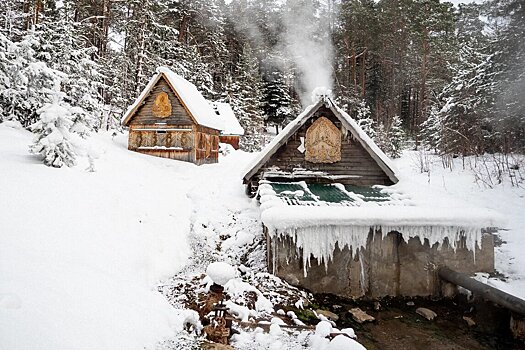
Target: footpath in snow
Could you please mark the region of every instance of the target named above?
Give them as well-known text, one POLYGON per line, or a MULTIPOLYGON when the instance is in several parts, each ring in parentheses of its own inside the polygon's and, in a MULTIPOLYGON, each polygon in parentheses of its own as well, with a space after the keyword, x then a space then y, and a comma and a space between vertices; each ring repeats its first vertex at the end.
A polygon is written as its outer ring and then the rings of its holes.
MULTIPOLYGON (((242 152, 232 152, 217 165, 205 165, 200 167, 187 191, 187 195, 192 204, 191 229, 189 236, 193 254, 184 269, 172 278, 159 285, 159 289, 176 308, 184 308, 194 304, 207 293, 212 282, 205 274, 208 265, 216 261, 225 262, 235 267, 237 275, 225 285, 225 291, 231 299, 225 302, 238 321, 265 324, 269 325, 271 332, 264 332, 261 327, 244 328, 236 327, 241 333, 232 337, 232 345, 237 349, 303 349, 308 348, 316 350, 332 349, 364 349, 359 343, 347 337, 330 342, 323 332, 338 332, 329 322, 322 322, 318 330, 288 331, 281 327, 287 321, 293 325, 305 326, 293 313, 275 313, 275 306, 280 304, 301 305, 308 297, 307 293, 298 290, 267 272, 266 256, 257 201, 246 197, 240 178, 241 172, 253 155, 242 152)), ((160 349, 178 349, 197 346, 195 340, 179 335, 158 345, 160 349)))

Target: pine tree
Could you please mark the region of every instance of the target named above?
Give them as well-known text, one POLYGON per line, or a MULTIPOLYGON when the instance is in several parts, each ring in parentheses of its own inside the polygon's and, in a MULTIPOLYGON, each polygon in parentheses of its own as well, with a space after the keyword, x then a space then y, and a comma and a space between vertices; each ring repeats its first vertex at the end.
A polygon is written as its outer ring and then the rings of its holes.
POLYGON ((52 92, 51 102, 46 104, 37 111, 40 117, 38 121, 30 127, 35 135, 35 139, 30 148, 31 153, 38 154, 42 156, 45 165, 59 168, 65 165, 70 167, 76 164, 76 154, 71 141, 72 136, 69 130, 73 124, 70 106, 63 101, 64 94, 56 90, 52 92))

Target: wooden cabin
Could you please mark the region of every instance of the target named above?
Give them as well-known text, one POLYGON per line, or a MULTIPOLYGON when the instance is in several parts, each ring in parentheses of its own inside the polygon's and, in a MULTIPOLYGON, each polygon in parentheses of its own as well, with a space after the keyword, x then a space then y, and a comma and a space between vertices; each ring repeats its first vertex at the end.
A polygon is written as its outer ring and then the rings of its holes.
POLYGON ((217 116, 220 120, 222 124, 222 128, 220 131, 220 142, 230 144, 235 150, 239 149, 240 137, 244 135, 244 130, 240 124, 234 113, 232 107, 227 103, 217 102, 213 102, 212 105, 215 112, 217 116))
POLYGON ((256 158, 254 163, 244 176, 243 181, 247 186, 247 190, 251 195, 255 194, 260 180, 265 179, 269 180, 302 181, 322 183, 338 183, 361 186, 384 185, 390 185, 398 182, 390 161, 371 139, 364 133, 354 120, 338 108, 331 99, 321 99, 283 129, 261 154, 256 158))
POLYGON ((219 140, 219 131, 222 127, 221 122, 216 117, 214 110, 194 85, 164 66, 160 67, 135 102, 127 111, 122 120, 122 125, 129 127, 128 149, 134 151, 150 155, 195 163, 198 165, 218 162, 219 140))
POLYGON ((391 186, 398 182, 396 171, 390 160, 347 113, 338 108, 330 97, 323 96, 293 121, 259 154, 246 172, 243 179, 249 195, 256 195, 260 202, 261 219, 266 236, 268 265, 271 272, 293 285, 302 287, 316 293, 328 293, 349 297, 375 298, 389 296, 440 296, 440 286, 436 271, 439 266, 446 266, 465 273, 494 272, 494 243, 492 234, 497 226, 496 214, 486 210, 456 206, 452 198, 446 207, 437 207, 432 194, 414 200, 411 193, 404 192, 411 186, 391 186))

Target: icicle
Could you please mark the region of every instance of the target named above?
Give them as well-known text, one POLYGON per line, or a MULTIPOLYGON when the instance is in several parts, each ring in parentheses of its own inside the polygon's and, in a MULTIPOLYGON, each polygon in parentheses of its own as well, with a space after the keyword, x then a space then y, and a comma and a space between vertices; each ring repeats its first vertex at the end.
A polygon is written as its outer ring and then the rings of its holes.
POLYGON ((359 248, 359 252, 360 272, 360 285, 363 295, 365 295, 368 290, 368 289, 365 282, 366 282, 367 278, 366 278, 364 262, 364 257, 362 251, 364 250, 360 249, 359 248))
MULTIPOLYGON (((464 239, 467 249, 473 251, 475 257, 475 248, 481 248, 481 241, 482 233, 480 228, 472 228, 448 226, 350 226, 327 225, 325 226, 315 226, 292 228, 281 231, 274 229, 269 230, 271 236, 275 238, 290 238, 295 246, 298 257, 302 253, 304 276, 307 277, 308 270, 311 266, 311 258, 316 258, 319 264, 324 264, 327 270, 328 263, 333 260, 336 244, 342 250, 346 247, 354 254, 360 253, 360 261, 362 257, 361 249, 366 248, 369 234, 372 229, 372 237, 374 241, 376 232, 381 232, 382 240, 391 232, 400 232, 407 243, 410 238, 418 238, 423 246, 427 239, 431 248, 436 243, 440 250, 446 239, 452 249, 456 251, 458 242, 464 239)), ((276 263, 276 253, 274 253, 274 266, 276 263)))

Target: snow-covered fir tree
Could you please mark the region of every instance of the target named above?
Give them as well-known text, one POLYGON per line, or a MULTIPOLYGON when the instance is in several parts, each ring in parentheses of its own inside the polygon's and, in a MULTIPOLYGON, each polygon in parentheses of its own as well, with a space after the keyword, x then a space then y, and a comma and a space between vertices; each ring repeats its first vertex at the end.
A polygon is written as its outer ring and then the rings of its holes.
POLYGON ((401 118, 397 115, 395 115, 392 121, 392 125, 391 125, 388 133, 389 149, 388 155, 396 159, 400 157, 403 149, 403 145, 406 137, 405 131, 403 130, 401 118))
POLYGON ((460 49, 457 63, 452 65, 451 69, 454 74, 452 80, 443 90, 439 97, 442 106, 439 112, 442 124, 440 146, 441 144, 441 152, 465 155, 479 154, 485 151, 485 145, 484 128, 487 124, 491 97, 493 88, 493 73, 491 69, 493 62, 493 55, 485 53, 474 47, 464 45, 460 49))
POLYGON ((39 25, 37 30, 39 42, 35 44, 36 57, 55 70, 66 74, 61 82, 62 91, 66 94, 63 101, 74 107, 73 112, 73 123, 72 128, 75 132, 84 137, 99 126, 102 114, 102 102, 99 92, 102 88, 102 76, 99 71, 101 67, 90 58, 94 51, 93 47, 85 48, 83 43, 79 40, 80 34, 73 22, 65 20, 64 17, 56 18, 52 17, 39 25))
POLYGON ((431 108, 429 116, 426 121, 422 124, 421 129, 421 133, 420 137, 422 140, 425 147, 430 150, 437 152, 441 149, 441 139, 443 132, 443 126, 442 122, 441 115, 438 109, 438 106, 434 104, 431 108))
POLYGON ((251 47, 247 44, 244 48, 242 57, 238 69, 238 74, 236 77, 236 82, 232 82, 230 90, 231 95, 230 100, 241 125, 244 129, 245 133, 241 139, 240 146, 243 150, 252 152, 260 150, 264 145, 264 115, 262 109, 262 102, 263 98, 262 91, 262 83, 257 59, 254 56, 251 47))
POLYGON ((38 59, 35 49, 39 43, 39 35, 37 31, 33 30, 29 30, 19 42, 12 43, 5 54, 7 58, 6 62, 8 67, 7 88, 1 92, 3 113, 7 118, 17 120, 25 127, 27 127, 35 122, 38 118, 37 110, 43 106, 48 99, 46 91, 51 90, 65 77, 65 74, 48 66, 46 62, 38 59))
POLYGON ((361 100, 357 106, 355 112, 355 117, 358 124, 363 130, 372 140, 376 140, 376 128, 374 120, 372 118, 370 109, 365 100, 361 100))
POLYGON ((72 141, 73 136, 70 131, 73 124, 71 108, 68 104, 63 101, 65 94, 61 93, 58 88, 50 92, 51 98, 51 102, 46 104, 38 110, 39 120, 30 127, 31 131, 36 135, 33 143, 30 148, 31 153, 38 154, 42 156, 45 165, 59 168, 65 165, 70 167, 76 164, 76 155, 72 141))
POLYGON ((390 154, 391 150, 391 144, 390 144, 388 131, 384 123, 383 122, 379 122, 375 128, 374 137, 374 141, 382 151, 388 154, 390 154))
POLYGON ((276 129, 276 133, 278 133, 280 128, 292 117, 291 101, 291 97, 283 77, 283 74, 279 71, 273 71, 267 73, 263 83, 263 89, 264 97, 263 108, 266 115, 266 120, 268 125, 273 125, 276 129))
POLYGON ((0 122, 7 118, 8 111, 9 105, 8 101, 6 101, 7 97, 5 93, 10 87, 10 71, 12 67, 10 60, 8 56, 8 50, 12 43, 1 31, 0 34, 0 122))

